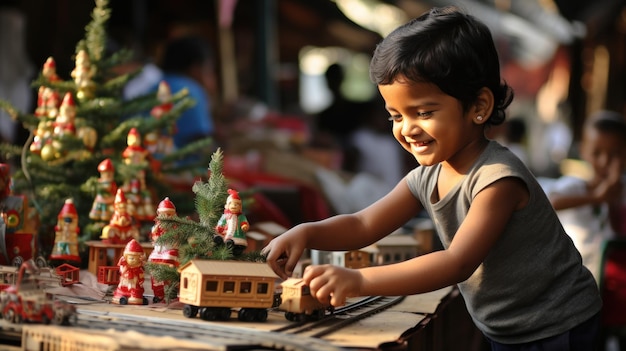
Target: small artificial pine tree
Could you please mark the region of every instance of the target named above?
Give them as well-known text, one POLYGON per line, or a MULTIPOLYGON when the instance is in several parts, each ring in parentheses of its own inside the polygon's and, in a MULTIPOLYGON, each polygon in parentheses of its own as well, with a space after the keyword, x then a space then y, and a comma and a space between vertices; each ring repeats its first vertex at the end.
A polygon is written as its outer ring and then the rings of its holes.
MULTIPOLYGON (((224 210, 224 205, 228 196, 227 191, 228 183, 222 173, 223 165, 223 154, 220 148, 213 153, 209 166, 209 178, 207 182, 198 181, 193 185, 192 189, 195 194, 195 205, 197 210, 198 222, 190 218, 183 218, 176 215, 172 216, 157 216, 157 220, 164 230, 163 234, 156 239, 156 244, 172 247, 177 247, 179 251, 179 261, 181 266, 194 259, 221 260, 234 260, 260 262, 265 262, 265 257, 258 251, 245 252, 234 257, 232 250, 225 245, 218 246, 214 244, 213 236, 218 235, 215 230, 218 221, 224 210)), ((166 302, 177 295, 180 277, 177 267, 170 265, 147 262, 145 266, 147 270, 156 281, 170 282, 165 287, 166 302)))
MULTIPOLYGON (((181 113, 195 103, 186 90, 175 92, 168 101, 161 101, 155 92, 129 100, 124 100, 122 94, 125 84, 141 71, 116 76, 112 69, 131 59, 132 51, 124 50, 109 54, 105 51, 106 33, 105 27, 110 15, 108 0, 96 0, 91 22, 85 27, 85 36, 76 46, 76 68, 71 72, 72 79, 64 80, 57 76, 53 58, 48 60, 33 85, 40 93, 37 109, 33 114, 18 111, 6 101, 0 101, 0 107, 29 131, 31 135, 23 147, 7 144, 0 144, 0 154, 15 164, 13 178, 13 193, 26 195, 39 214, 40 224, 39 236, 40 254, 47 258, 53 244, 55 219, 66 199, 72 198, 77 210, 81 232, 80 241, 97 240, 105 223, 92 221, 88 215, 96 193, 98 166, 105 159, 110 158, 115 168, 115 183, 126 184, 139 172, 145 172, 145 183, 154 200, 166 195, 181 204, 179 212, 194 211, 187 201, 183 201, 189 194, 188 190, 171 194, 173 186, 165 180, 185 174, 194 178, 205 174, 212 142, 209 137, 157 158, 148 155, 148 161, 140 163, 124 162, 123 153, 127 146, 127 137, 133 128, 142 136, 157 133, 172 127, 181 113), (166 103, 173 106, 157 118, 148 116, 151 109, 166 103), (192 154, 195 161, 182 165, 177 161, 192 154)), ((85 245, 81 245, 81 253, 86 253, 85 245)))

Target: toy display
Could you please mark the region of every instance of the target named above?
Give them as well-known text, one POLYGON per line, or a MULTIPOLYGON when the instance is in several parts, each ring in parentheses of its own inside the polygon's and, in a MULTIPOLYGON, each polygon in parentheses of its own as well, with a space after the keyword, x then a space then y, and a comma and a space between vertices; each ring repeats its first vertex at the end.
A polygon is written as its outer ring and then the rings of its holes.
POLYGON ((148 300, 144 296, 144 269, 145 255, 142 247, 135 239, 131 239, 126 246, 123 254, 118 263, 120 274, 120 280, 113 296, 112 303, 123 305, 129 304, 132 305, 148 305, 148 300))
POLYGON ((224 207, 224 212, 219 220, 215 229, 218 234, 214 238, 217 245, 225 244, 232 249, 235 256, 239 255, 247 248, 247 242, 246 233, 249 229, 249 224, 245 215, 243 212, 242 202, 238 192, 232 189, 228 189, 228 194, 229 194, 224 207))
POLYGON ((111 244, 125 244, 134 239, 139 240, 139 231, 134 222, 132 217, 127 210, 127 200, 124 191, 121 189, 117 189, 117 191, 114 202, 114 212, 108 225, 103 228, 101 238, 103 242, 111 244))
POLYGON ((68 261, 80 263, 80 258, 78 248, 78 236, 80 229, 78 226, 78 215, 72 199, 67 199, 61 211, 59 212, 57 225, 55 227, 55 239, 53 249, 50 255, 50 260, 55 260, 68 261))
MULTIPOLYGON (((171 217, 176 215, 176 209, 174 205, 167 196, 158 206, 157 211, 157 216, 155 220, 155 223, 151 230, 151 237, 154 247, 153 251, 149 256, 148 261, 153 263, 169 265, 173 267, 179 267, 179 255, 177 245, 161 244, 157 244, 157 239, 162 236, 165 230, 161 225, 160 218, 167 217, 171 217)), ((170 284, 172 282, 161 281, 152 276, 151 279, 152 288, 154 295, 153 302, 165 301, 165 286, 170 284)))
POLYGON ((46 294, 37 278, 38 274, 38 269, 33 260, 28 260, 20 266, 15 284, 4 288, 0 293, 0 300, 2 315, 5 320, 14 323, 18 323, 26 322, 47 324, 51 322, 61 325, 69 325, 76 317, 76 310, 74 306, 59 300, 51 300, 46 294))

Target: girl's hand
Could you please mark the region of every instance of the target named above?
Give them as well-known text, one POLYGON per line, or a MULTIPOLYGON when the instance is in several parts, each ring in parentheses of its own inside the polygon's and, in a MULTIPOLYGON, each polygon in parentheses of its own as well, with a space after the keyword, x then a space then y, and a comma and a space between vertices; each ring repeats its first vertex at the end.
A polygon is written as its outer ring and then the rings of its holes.
POLYGON ((305 248, 304 241, 299 236, 295 228, 273 239, 267 246, 262 249, 261 254, 266 255, 266 262, 279 277, 283 279, 289 278, 292 274, 305 248))
POLYGON ((351 297, 360 296, 361 285, 363 278, 359 270, 330 265, 322 265, 318 266, 308 266, 303 275, 303 282, 310 287, 311 293, 314 296, 323 304, 329 304, 335 307, 345 305, 347 297, 351 297))

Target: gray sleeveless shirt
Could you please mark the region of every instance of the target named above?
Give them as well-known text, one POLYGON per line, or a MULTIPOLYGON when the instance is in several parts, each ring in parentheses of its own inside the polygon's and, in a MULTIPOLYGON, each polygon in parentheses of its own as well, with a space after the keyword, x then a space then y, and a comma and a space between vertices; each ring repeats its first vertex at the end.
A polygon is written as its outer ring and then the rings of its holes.
POLYGON ((435 224, 438 235, 445 248, 449 246, 468 211, 474 197, 487 186, 506 177, 520 178, 527 186, 531 194, 527 207, 515 212, 492 250, 471 277, 458 285, 470 314, 478 328, 492 340, 507 344, 528 342, 560 334, 590 318, 600 310, 602 304, 595 280, 591 274, 582 264, 581 256, 563 229, 554 210, 542 189, 526 166, 506 148, 491 140, 488 146, 472 167, 467 175, 440 201, 432 204, 429 199, 436 188, 440 165, 418 167, 410 172, 406 178, 410 190, 421 202, 435 224))

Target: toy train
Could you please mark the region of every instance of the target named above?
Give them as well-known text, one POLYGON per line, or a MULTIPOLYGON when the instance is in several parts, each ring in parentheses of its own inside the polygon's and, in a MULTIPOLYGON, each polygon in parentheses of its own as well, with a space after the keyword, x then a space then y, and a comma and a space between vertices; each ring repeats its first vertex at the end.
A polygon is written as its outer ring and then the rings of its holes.
POLYGON ((36 323, 66 325, 72 324, 76 317, 76 310, 74 306, 59 300, 54 300, 45 293, 42 282, 39 278, 40 272, 34 261, 32 259, 22 263, 19 269, 15 267, 5 266, 0 267, 0 311, 3 318, 10 323, 20 324, 25 322, 32 323, 36 323))
POLYGON ((237 261, 197 260, 192 260, 178 269, 181 274, 180 285, 179 301, 184 304, 183 315, 191 319, 198 315, 205 320, 226 320, 230 319, 232 311, 238 308, 238 320, 249 322, 255 321, 262 322, 267 320, 269 308, 277 308, 284 312, 286 319, 293 321, 307 319, 319 319, 325 315, 326 310, 332 310, 331 306, 326 306, 317 301, 310 293, 308 287, 301 283, 301 279, 289 279, 282 283, 282 292, 276 292, 276 281, 278 277, 265 263, 257 263, 237 261))

